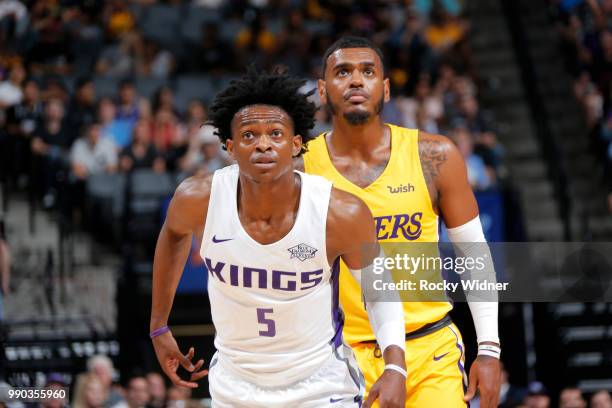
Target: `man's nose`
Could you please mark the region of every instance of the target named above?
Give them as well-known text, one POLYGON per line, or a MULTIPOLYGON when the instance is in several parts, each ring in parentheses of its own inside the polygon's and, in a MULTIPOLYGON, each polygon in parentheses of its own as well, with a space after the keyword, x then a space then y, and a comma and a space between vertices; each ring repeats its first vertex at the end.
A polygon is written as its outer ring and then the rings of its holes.
POLYGON ((356 87, 358 88, 363 87, 363 76, 359 69, 356 69, 352 72, 351 77, 350 86, 352 87, 356 87))
POLYGON ((269 150, 271 147, 271 140, 269 136, 270 135, 264 134, 258 138, 256 147, 257 149, 258 150, 263 152, 269 150))

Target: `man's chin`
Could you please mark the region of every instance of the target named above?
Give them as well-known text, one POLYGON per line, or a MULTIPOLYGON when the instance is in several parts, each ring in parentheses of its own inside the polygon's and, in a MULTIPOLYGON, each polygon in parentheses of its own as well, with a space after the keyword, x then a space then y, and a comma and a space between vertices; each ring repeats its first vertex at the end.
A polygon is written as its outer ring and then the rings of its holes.
POLYGON ((364 111, 350 111, 343 114, 346 121, 351 125, 355 126, 359 126, 367 123, 372 115, 368 112, 364 111))

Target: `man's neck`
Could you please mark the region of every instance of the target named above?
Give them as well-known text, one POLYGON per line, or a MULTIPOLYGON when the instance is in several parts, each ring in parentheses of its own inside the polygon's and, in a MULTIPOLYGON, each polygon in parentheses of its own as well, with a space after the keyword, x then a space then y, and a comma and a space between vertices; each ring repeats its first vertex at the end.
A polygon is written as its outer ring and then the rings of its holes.
POLYGON ((238 204, 239 212, 244 220, 253 221, 261 220, 264 221, 271 221, 274 219, 282 219, 286 216, 287 212, 293 211, 300 193, 300 185, 296 179, 297 175, 291 170, 273 182, 257 183, 242 175, 240 177, 238 204))
POLYGON ((340 118, 334 117, 332 121, 332 132, 331 136, 328 140, 333 151, 334 155, 347 156, 352 156, 366 159, 371 157, 372 153, 383 144, 386 136, 385 131, 385 125, 379 115, 364 124, 357 126, 349 124, 344 118, 340 118))

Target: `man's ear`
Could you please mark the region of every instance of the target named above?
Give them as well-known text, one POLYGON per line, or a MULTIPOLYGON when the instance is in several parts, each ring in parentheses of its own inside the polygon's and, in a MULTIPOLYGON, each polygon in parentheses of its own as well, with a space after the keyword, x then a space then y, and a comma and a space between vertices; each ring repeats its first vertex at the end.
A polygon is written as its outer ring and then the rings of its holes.
POLYGON ((384 88, 384 103, 389 102, 390 98, 390 82, 389 78, 385 78, 383 82, 384 88))
POLYGON ((230 157, 234 160, 235 160, 235 158, 233 150, 233 140, 229 139, 227 139, 225 143, 226 149, 230 157))
POLYGON ((294 135, 293 140, 292 157, 297 157, 301 151, 303 146, 302 137, 301 135, 294 135))
POLYGON ((317 79, 317 89, 321 105, 323 105, 327 104, 327 97, 325 85, 325 81, 321 79, 317 79))

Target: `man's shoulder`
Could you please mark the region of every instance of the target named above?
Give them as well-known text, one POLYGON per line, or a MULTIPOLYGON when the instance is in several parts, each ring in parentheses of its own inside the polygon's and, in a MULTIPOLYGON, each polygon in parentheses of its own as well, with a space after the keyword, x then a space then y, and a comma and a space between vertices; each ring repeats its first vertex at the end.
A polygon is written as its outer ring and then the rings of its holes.
POLYGON ((446 149, 450 148, 454 146, 453 142, 447 137, 439 134, 433 134, 418 130, 418 137, 419 147, 428 147, 434 149, 446 149))
POLYGON ((196 175, 189 177, 180 183, 175 192, 174 198, 185 205, 197 204, 208 201, 211 195, 213 175, 209 174, 207 175, 196 175))

